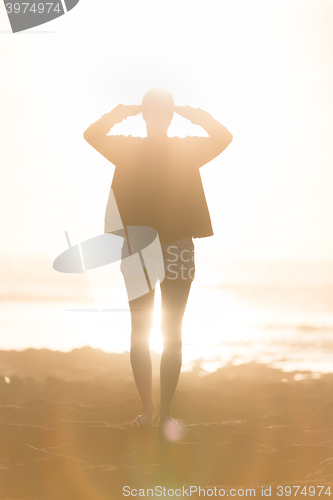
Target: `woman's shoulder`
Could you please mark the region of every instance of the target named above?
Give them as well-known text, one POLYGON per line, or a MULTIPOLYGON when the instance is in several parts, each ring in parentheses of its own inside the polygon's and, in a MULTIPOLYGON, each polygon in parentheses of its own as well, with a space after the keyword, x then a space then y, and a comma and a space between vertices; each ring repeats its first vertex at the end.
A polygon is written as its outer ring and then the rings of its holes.
POLYGON ((171 150, 178 154, 182 154, 191 155, 195 151, 199 151, 205 146, 206 142, 209 138, 200 136, 189 136, 181 137, 175 136, 169 138, 170 142, 171 150))
POLYGON ((144 138, 138 136, 126 135, 108 135, 109 138, 115 141, 122 142, 138 142, 136 143, 142 142, 144 138))
POLYGON ((139 148, 143 143, 144 142, 142 137, 133 136, 129 135, 125 136, 126 135, 109 135, 108 138, 110 147, 118 149, 124 153, 126 152, 124 151, 130 151, 130 150, 139 148))
POLYGON ((142 137, 136 137, 120 135, 108 135, 106 140, 107 142, 106 152, 105 156, 116 166, 121 165, 125 165, 131 161, 137 155, 140 150, 142 146, 142 137))
POLYGON ((170 142, 175 144, 184 145, 184 146, 194 144, 199 144, 204 140, 208 138, 209 137, 197 136, 189 136, 189 135, 184 137, 174 136, 169 138, 170 142))

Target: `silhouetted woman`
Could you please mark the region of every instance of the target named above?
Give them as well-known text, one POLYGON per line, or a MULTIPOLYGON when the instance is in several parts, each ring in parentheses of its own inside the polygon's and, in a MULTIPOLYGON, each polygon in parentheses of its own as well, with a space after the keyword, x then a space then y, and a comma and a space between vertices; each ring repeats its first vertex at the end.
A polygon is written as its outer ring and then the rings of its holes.
MULTIPOLYGON (((161 400, 160 405, 160 424, 171 420, 170 406, 178 381, 182 360, 182 321, 190 289, 194 276, 194 251, 193 238, 212 236, 213 232, 200 175, 199 168, 219 155, 232 142, 232 134, 207 112, 187 106, 175 106, 172 95, 163 89, 151 89, 145 94, 141 106, 132 106, 119 105, 90 126, 84 134, 85 139, 99 152, 116 166, 112 188, 124 226, 148 226, 157 230, 162 249, 165 269, 165 277, 161 284, 161 328, 163 339, 163 350, 160 369, 161 400), (146 123, 147 137, 107 136, 111 128, 124 119, 141 113, 146 123), (207 131, 209 137, 168 137, 167 132, 175 112, 207 131)), ((143 413, 136 418, 136 424, 152 424, 155 408, 152 396, 152 370, 149 343, 153 319, 154 289, 138 298, 129 299, 132 327, 130 356, 134 377, 143 405, 143 413)), ((122 271, 126 280, 126 273, 132 273, 122 265, 122 271)))

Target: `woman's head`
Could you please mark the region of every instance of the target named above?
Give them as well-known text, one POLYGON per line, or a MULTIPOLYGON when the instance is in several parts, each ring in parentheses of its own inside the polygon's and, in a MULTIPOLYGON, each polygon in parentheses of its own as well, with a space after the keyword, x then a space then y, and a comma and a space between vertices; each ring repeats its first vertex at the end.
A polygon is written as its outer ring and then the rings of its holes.
POLYGON ((163 89, 153 88, 148 91, 144 96, 142 102, 142 115, 146 123, 148 133, 148 128, 157 131, 166 132, 172 120, 174 112, 174 101, 171 93, 163 89))

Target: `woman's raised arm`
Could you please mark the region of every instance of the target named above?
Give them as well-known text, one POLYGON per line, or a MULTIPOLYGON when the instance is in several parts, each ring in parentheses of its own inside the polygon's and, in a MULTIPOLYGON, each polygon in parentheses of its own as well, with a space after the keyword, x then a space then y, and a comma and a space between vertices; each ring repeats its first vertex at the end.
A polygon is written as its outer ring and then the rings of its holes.
POLYGON ((107 139, 107 135, 115 124, 119 123, 130 116, 135 116, 141 112, 141 105, 124 105, 120 104, 110 112, 104 115, 98 120, 89 126, 86 130, 83 135, 86 141, 104 156, 107 156, 105 148, 108 148, 107 139))
POLYGON ((214 141, 214 143, 218 144, 221 153, 233 140, 233 136, 226 127, 216 120, 207 112, 201 109, 188 106, 175 106, 174 108, 176 113, 189 120, 194 124, 201 126, 208 134, 210 138, 214 141))

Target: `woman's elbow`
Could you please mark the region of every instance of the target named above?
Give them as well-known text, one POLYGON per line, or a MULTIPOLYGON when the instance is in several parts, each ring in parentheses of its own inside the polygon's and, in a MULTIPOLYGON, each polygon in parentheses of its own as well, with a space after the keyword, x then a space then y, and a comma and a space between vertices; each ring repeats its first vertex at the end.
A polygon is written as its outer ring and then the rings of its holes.
POLYGON ((233 139, 233 135, 228 131, 228 133, 223 135, 220 146, 221 146, 221 152, 223 151, 229 146, 233 139))
POLYGON ((89 128, 91 127, 88 127, 83 134, 83 138, 90 144, 92 144, 93 140, 92 135, 90 130, 89 132, 89 128))

